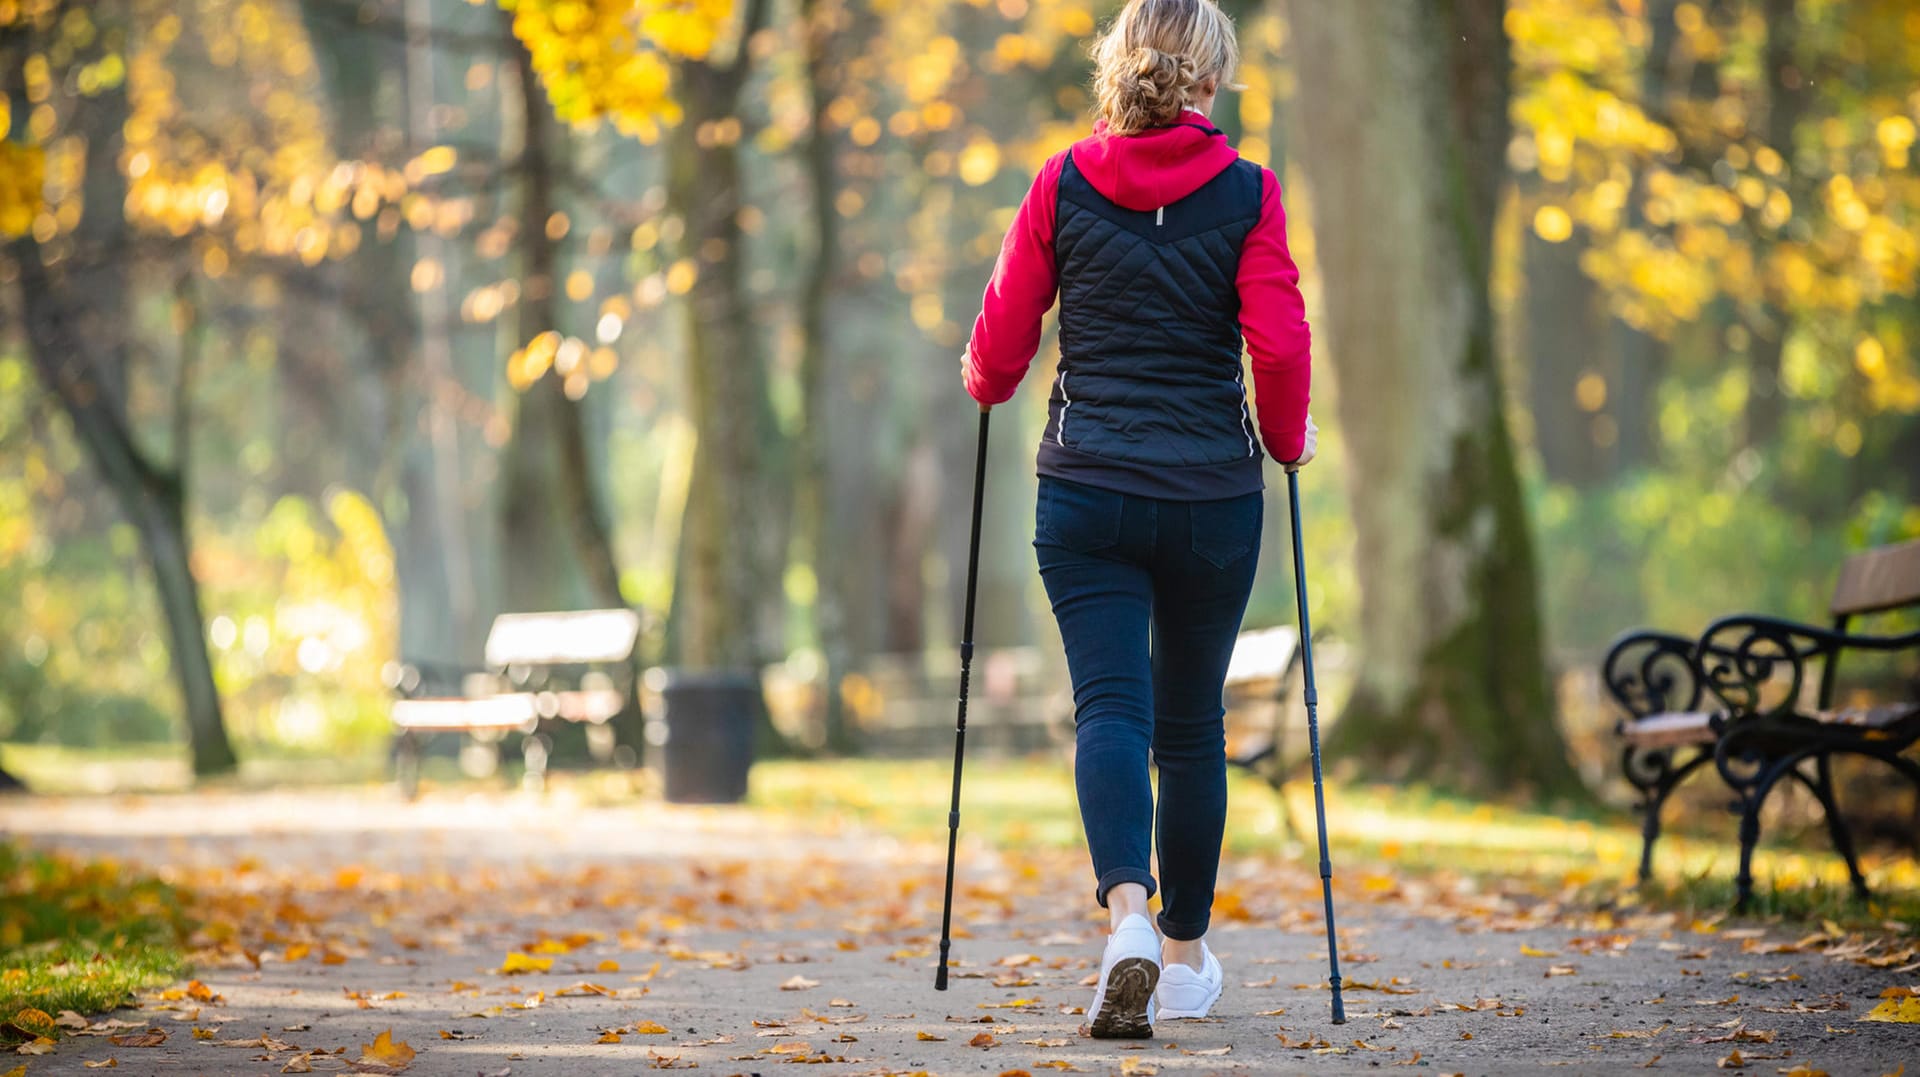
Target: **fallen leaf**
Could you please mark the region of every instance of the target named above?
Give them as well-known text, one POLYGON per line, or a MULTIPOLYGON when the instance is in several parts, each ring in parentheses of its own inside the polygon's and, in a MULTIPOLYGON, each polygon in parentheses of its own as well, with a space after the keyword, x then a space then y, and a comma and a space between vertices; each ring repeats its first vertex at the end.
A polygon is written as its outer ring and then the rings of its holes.
POLYGON ((60 1027, 75 1030, 85 1030, 88 1026, 88 1022, 84 1017, 72 1010, 63 1010, 55 1020, 54 1024, 60 1027))
POLYGON ((508 953, 497 971, 501 974, 511 975, 532 972, 546 972, 550 970, 554 960, 552 957, 535 957, 517 951, 508 953))
POLYGON ((1670 1027, 1671 1023, 1665 1023, 1654 1029, 1641 1031, 1627 1030, 1615 1030, 1609 1033, 1610 1038, 1635 1039, 1650 1039, 1656 1037, 1670 1027))
POLYGON ((809 979, 799 974, 796 974, 779 985, 782 991, 793 991, 810 989, 820 985, 819 981, 809 979))
POLYGON ((621 1035, 617 1030, 609 1029, 602 1034, 595 1042, 599 1044, 618 1044, 623 1042, 621 1035))
POLYGON ((919 1041, 944 1041, 946 1037, 922 1031, 918 1031, 915 1038, 919 1041))
POLYGON ((416 1051, 404 1042, 393 1042, 390 1028, 377 1035, 373 1043, 360 1045, 361 1056, 358 1061, 363 1064, 371 1064, 383 1066, 396 1070, 404 1069, 411 1064, 416 1056, 416 1051))
POLYGON ((1538 958, 1547 958, 1560 956, 1560 951, 1538 949, 1523 943, 1519 949, 1522 956, 1538 958))
POLYGON ((83 1061, 83 1067, 90 1069, 117 1068, 118 1063, 116 1058, 110 1057, 103 1060, 93 1061, 83 1061))
POLYGON ((600 961, 596 967, 596 971, 604 973, 619 972, 621 967, 618 961, 610 959, 600 961))
POLYGON ((1920 1023, 1920 997, 1887 998, 1858 1020, 1894 1023, 1920 1023))
POLYGON ((1395 1066, 1413 1066, 1419 1064, 1422 1058, 1422 1053, 1416 1049, 1409 1058, 1391 1064, 1395 1066))
POLYGON ((555 991, 556 997, 574 995, 597 995, 607 997, 614 997, 616 993, 613 989, 583 981, 555 991))
POLYGON ((1717 1066, 1722 1069, 1737 1069, 1744 1068, 1748 1063, 1737 1048, 1727 1056, 1718 1061, 1717 1066))
POLYGON ((1577 967, 1568 965, 1554 965, 1549 967, 1545 974, 1545 978, 1550 978, 1558 976, 1569 976, 1577 974, 1577 967))
POLYGON ((654 1021, 648 1020, 636 1024, 631 1027, 631 1032, 635 1034, 648 1035, 667 1034, 670 1030, 665 1026, 654 1021))
POLYGON ((975 1035, 967 1044, 972 1047, 985 1048, 999 1045, 999 1041, 990 1033, 984 1032, 975 1035))
POLYGON ((131 1034, 109 1037, 109 1041, 117 1046, 133 1048, 144 1048, 157 1047, 165 1043, 169 1034, 164 1030, 156 1027, 139 1034, 131 1034))
POLYGON ((1055 1039, 1037 1038, 1019 1041, 1025 1045, 1052 1048, 1067 1046, 1073 1041, 1066 1039, 1055 1039))
POLYGON ((43 1055, 51 1053, 56 1048, 56 1041, 48 1037, 38 1036, 28 1042, 22 1044, 15 1048, 15 1053, 25 1055, 43 1055))

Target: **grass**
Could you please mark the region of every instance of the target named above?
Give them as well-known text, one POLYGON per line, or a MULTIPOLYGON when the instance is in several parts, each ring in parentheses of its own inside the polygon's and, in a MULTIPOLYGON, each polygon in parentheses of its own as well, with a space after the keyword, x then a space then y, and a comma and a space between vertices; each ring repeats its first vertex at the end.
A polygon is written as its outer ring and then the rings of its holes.
POLYGON ((0 1044, 22 1038, 6 1021, 33 1030, 37 1022, 15 1020, 24 1009, 54 1015, 69 1009, 85 1015, 110 1010, 126 1001, 136 990, 177 980, 187 967, 183 944, 189 929, 179 894, 159 880, 126 874, 112 861, 88 862, 37 853, 0 841, 0 1044))
POLYGON ((237 744, 242 759, 238 771, 230 775, 195 783, 186 747, 181 744, 135 744, 84 748, 11 742, 0 744, 0 765, 38 793, 50 795, 183 792, 195 788, 251 789, 303 785, 328 785, 383 780, 388 772, 382 745, 370 745, 358 751, 329 753, 299 750, 275 744, 237 744))
MULTIPOLYGON (((1722 811, 1668 807, 1675 823, 1656 848, 1656 880, 1646 888, 1631 886, 1641 847, 1638 819, 1623 812, 1583 812, 1573 817, 1482 802, 1414 787, 1338 784, 1327 787, 1329 837, 1336 873, 1388 878, 1397 873, 1453 873, 1485 880, 1513 880, 1597 906, 1632 902, 1707 917, 1732 909, 1738 857, 1733 818, 1722 811)), ((784 761, 755 764, 749 802, 763 810, 925 839, 944 838, 951 786, 951 764, 944 760, 845 760, 828 762, 784 761)), ((1912 857, 1867 855, 1862 859, 1877 898, 1866 906, 1852 900, 1841 860, 1826 847, 1823 832, 1802 842, 1764 840, 1755 860, 1756 887, 1753 916, 1873 927, 1892 919, 1920 932, 1920 865, 1912 857)), ((1070 770, 1058 759, 969 761, 963 781, 962 828, 967 835, 1003 847, 1078 848, 1082 835, 1070 770)), ((1317 858, 1312 787, 1307 781, 1288 784, 1284 801, 1266 784, 1237 770, 1231 772, 1226 846, 1229 856, 1271 856, 1308 861, 1317 858)))

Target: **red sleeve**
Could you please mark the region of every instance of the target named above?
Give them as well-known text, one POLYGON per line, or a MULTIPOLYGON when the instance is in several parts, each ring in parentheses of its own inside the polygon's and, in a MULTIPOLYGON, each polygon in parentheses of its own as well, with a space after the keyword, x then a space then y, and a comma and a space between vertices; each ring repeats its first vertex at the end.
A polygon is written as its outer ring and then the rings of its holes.
POLYGON ((1011 398, 1027 370, 1038 347, 1043 317, 1054 301, 1058 285, 1053 243, 1059 179, 1065 158, 1064 152, 1049 159, 1035 179, 1005 237, 968 344, 965 384, 970 395, 981 404, 1000 404, 1011 398))
POLYGON ((1303 453, 1309 399, 1311 336, 1299 287, 1299 271, 1289 252, 1279 183, 1271 170, 1264 170, 1261 217, 1243 244, 1238 269, 1237 286, 1241 302, 1241 324, 1250 355, 1258 423, 1262 442, 1276 462, 1291 463, 1303 453))

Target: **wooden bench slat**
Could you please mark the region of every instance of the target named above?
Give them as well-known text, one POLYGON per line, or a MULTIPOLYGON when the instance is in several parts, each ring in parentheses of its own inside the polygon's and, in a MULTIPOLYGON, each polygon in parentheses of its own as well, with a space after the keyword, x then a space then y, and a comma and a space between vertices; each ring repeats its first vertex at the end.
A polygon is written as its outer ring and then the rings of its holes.
POLYGON ((1920 714, 1920 703, 1886 703, 1881 704, 1847 707, 1815 712, 1814 717, 1824 722, 1868 728, 1883 728, 1898 724, 1920 714))
POLYGON ((1830 606, 1831 613, 1836 616, 1849 616, 1883 611, 1920 602, 1920 539, 1872 549, 1849 557, 1843 564, 1830 606))
POLYGON ((397 700, 391 706, 390 717, 394 725, 405 729, 455 731, 520 728, 535 720, 537 715, 535 695, 528 693, 516 693, 475 699, 448 698, 397 700))
POLYGON ((497 669, 513 665, 583 665, 623 662, 632 654, 640 626, 639 614, 627 608, 570 612, 503 614, 495 618, 485 646, 485 663, 497 669))
POLYGON ((1624 725, 1621 731, 1623 738, 1637 745, 1653 748, 1712 743, 1717 737, 1711 726, 1716 714, 1712 712, 1662 712, 1645 716, 1624 725))
POLYGON ((1226 675, 1226 684, 1233 685, 1247 681, 1282 677, 1288 672, 1299 644, 1299 634, 1293 627, 1282 626, 1243 633, 1237 637, 1226 675))

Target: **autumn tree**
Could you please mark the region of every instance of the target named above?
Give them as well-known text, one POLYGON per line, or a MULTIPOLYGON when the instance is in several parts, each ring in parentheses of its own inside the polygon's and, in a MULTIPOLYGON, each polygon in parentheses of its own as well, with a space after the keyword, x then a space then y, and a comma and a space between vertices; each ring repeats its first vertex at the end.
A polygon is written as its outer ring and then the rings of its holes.
POLYGON ((165 621, 175 682, 181 692, 194 772, 203 776, 229 771, 236 765, 213 676, 188 530, 186 437, 191 405, 189 371, 174 374, 170 460, 142 438, 128 408, 135 356, 127 332, 135 242, 122 209, 128 200, 124 137, 131 111, 127 81, 132 13, 127 3, 92 4, 51 3, 0 13, 0 65, 6 72, 7 155, 25 189, 6 213, 6 255, 16 279, 29 353, 45 390, 57 399, 96 469, 141 539, 165 621), (48 146, 56 149, 60 172, 38 183, 48 146), (55 102, 55 86, 71 79, 82 91, 55 102))
POLYGON ((1507 143, 1508 57, 1501 0, 1467 0, 1453 5, 1293 3, 1304 168, 1311 184, 1317 247, 1327 280, 1326 350, 1337 372, 1362 593, 1356 685, 1329 749, 1393 777, 1417 776, 1489 790, 1577 793, 1580 788, 1552 719, 1543 660, 1532 548, 1504 414, 1489 298, 1490 236, 1507 143))

